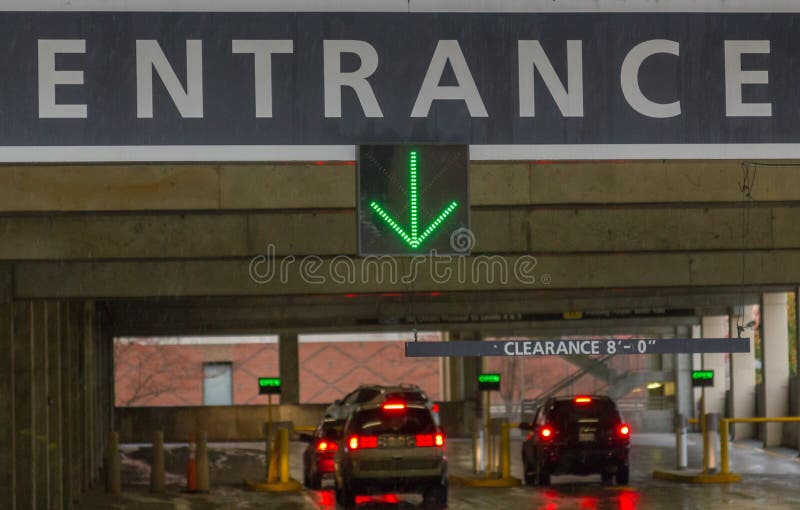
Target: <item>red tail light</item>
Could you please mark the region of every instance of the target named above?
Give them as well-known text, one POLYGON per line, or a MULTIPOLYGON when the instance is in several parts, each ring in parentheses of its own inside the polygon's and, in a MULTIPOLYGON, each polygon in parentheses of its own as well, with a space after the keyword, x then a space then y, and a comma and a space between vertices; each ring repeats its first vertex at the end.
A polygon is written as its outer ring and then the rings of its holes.
POLYGON ((317 444, 316 450, 319 452, 334 452, 338 450, 338 444, 332 441, 323 440, 319 440, 317 444))
POLYGON ((574 403, 577 404, 587 404, 592 402, 592 398, 587 396, 579 396, 574 399, 574 403))
POLYGON ((385 411, 400 411, 405 410, 407 404, 400 402, 387 402, 382 405, 382 409, 385 411))
POLYGON ((548 426, 544 426, 539 429, 539 437, 543 440, 547 441, 552 440, 554 434, 554 430, 550 427, 548 426))
POLYGON ((420 434, 416 435, 415 440, 415 445, 418 447, 430 447, 437 446, 439 447, 444 446, 445 442, 444 434, 440 433, 434 434, 420 434))
POLYGON ((439 412, 439 405, 438 403, 434 403, 432 406, 432 412, 437 413, 439 412))
POLYGON ((377 436, 358 436, 354 435, 349 437, 348 441, 348 445, 351 450, 377 448, 377 436))
POLYGON ((617 429, 617 435, 622 439, 628 439, 630 436, 631 430, 629 425, 625 424, 620 424, 617 429))

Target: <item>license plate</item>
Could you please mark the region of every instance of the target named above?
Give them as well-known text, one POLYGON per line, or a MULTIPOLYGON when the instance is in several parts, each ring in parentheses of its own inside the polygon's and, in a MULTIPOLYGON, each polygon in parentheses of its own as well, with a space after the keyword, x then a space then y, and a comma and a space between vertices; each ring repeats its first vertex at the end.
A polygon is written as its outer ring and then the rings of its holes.
POLYGON ((579 442, 591 442, 595 440, 595 433, 593 432, 580 432, 579 435, 579 442))

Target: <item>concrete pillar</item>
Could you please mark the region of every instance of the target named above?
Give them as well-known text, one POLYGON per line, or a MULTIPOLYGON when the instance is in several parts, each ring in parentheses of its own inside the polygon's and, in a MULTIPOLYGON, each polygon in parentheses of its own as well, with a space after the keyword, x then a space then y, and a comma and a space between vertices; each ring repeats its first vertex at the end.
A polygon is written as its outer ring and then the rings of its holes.
POLYGON ((32 305, 33 313, 33 343, 32 358, 33 364, 32 379, 33 442, 34 482, 36 494, 36 502, 35 509, 48 510, 52 507, 49 500, 49 419, 48 404, 47 327, 48 320, 46 303, 42 301, 34 301, 32 305))
POLYGON ((16 506, 20 509, 36 508, 35 465, 34 451, 33 390, 33 307, 29 301, 13 302, 12 309, 13 334, 14 386, 15 413, 14 411, 15 446, 14 450, 16 506))
MULTIPOLYGON (((763 324, 762 349, 763 361, 762 369, 765 400, 765 417, 771 417, 787 416, 789 410, 788 403, 789 368, 788 357, 788 321, 786 293, 764 293, 762 297, 761 317, 763 324)), ((781 444, 783 424, 775 423, 765 425, 762 429, 765 446, 777 446, 781 444)))
POLYGON ((61 307, 59 302, 55 301, 45 302, 47 319, 46 335, 47 339, 47 392, 48 426, 48 499, 51 510, 59 510, 63 509, 62 471, 63 467, 61 454, 62 442, 62 419, 61 375, 62 371, 61 360, 61 319, 60 315, 61 307))
MULTIPOLYGON (((691 376, 692 364, 691 354, 686 353, 672 354, 672 369, 674 373, 675 385, 675 414, 681 414, 687 418, 693 416, 693 397, 691 376)), ((688 327, 682 327, 676 328, 676 336, 679 338, 684 338, 690 334, 688 327)))
POLYGON ((73 442, 75 423, 74 407, 75 403, 75 373, 76 369, 73 352, 73 345, 75 334, 71 329, 74 325, 70 319, 70 304, 66 301, 59 304, 59 319, 60 325, 59 330, 61 366, 61 446, 60 450, 61 458, 61 484, 63 507, 69 509, 74 507, 74 500, 78 497, 74 492, 73 465, 75 461, 73 457, 73 442))
MULTIPOLYGON (((727 366, 724 353, 705 353, 702 357, 702 370, 714 370, 715 380, 714 387, 705 389, 706 401, 706 413, 717 413, 724 417, 725 413, 725 383, 727 371, 727 366)), ((728 318, 724 315, 722 316, 707 316, 702 318, 702 338, 723 338, 727 336, 728 318)))
POLYGON ((0 386, 0 508, 6 508, 10 510, 16 510, 15 491, 15 407, 14 358, 12 320, 11 289, 10 266, 0 265, 0 354, 0 386))
POLYGON ((288 333, 279 335, 279 371, 281 379, 281 393, 280 400, 281 404, 299 404, 299 358, 298 335, 295 333, 288 333))
MULTIPOLYGON (((694 405, 691 414, 687 415, 699 419, 700 417, 700 402, 701 392, 700 388, 692 388, 694 398, 693 401, 694 405)), ((701 353, 693 353, 691 356, 691 370, 701 370, 703 358, 701 353)), ((691 328, 691 338, 695 339, 702 338, 702 325, 693 325, 691 328)))
MULTIPOLYGON (((746 418, 755 416, 756 408, 755 348, 754 343, 754 329, 751 325, 740 333, 742 338, 749 337, 751 341, 751 350, 747 353, 731 353, 730 358, 730 387, 731 417, 746 418)), ((754 320, 754 306, 746 306, 740 311, 741 315, 731 315, 730 324, 730 333, 733 338, 738 337, 737 326, 741 325, 746 326, 754 320)), ((732 432, 735 439, 742 439, 755 437, 756 425, 747 423, 732 424, 732 432)))
MULTIPOLYGON (((459 357, 442 357, 441 362, 442 394, 443 400, 450 401, 459 401, 463 400, 463 358, 459 357)), ((449 341, 452 336, 449 332, 445 332, 446 337, 444 341, 449 341)))

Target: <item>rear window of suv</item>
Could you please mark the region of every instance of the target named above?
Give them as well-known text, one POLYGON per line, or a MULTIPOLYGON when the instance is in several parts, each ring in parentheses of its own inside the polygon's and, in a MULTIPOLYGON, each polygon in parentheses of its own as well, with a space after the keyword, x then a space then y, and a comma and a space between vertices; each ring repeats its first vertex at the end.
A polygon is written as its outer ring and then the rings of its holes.
POLYGON ((611 400, 605 399, 595 399, 591 402, 587 403, 576 403, 570 400, 560 401, 556 401, 553 408, 548 414, 549 419, 559 424, 575 423, 582 419, 597 419, 601 423, 615 423, 620 421, 620 417, 615 405, 611 400))
POLYGON ((424 408, 408 407, 402 411, 385 411, 380 408, 362 410, 353 417, 352 432, 368 435, 397 434, 408 434, 431 433, 435 431, 435 425, 429 411, 424 408))

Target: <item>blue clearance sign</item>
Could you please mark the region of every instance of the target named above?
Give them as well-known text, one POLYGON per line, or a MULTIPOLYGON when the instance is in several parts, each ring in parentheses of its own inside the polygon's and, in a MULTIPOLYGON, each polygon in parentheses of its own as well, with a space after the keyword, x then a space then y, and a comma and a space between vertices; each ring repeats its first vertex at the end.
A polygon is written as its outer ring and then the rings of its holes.
MULTIPOLYGON (((264 160, 355 159, 355 144, 425 142, 470 145, 471 159, 691 158, 800 157, 800 14, 793 12, 611 12, 608 1, 598 0, 594 11, 570 1, 557 3, 575 7, 575 12, 479 12, 482 4, 506 10, 520 2, 449 2, 477 6, 469 12, 435 12, 448 2, 402 2, 403 12, 359 12, 347 1, 337 8, 323 2, 251 2, 242 6, 279 5, 327 12, 128 12, 137 2, 114 1, 120 12, 24 12, 25 7, 54 2, 9 0, 19 8, 0 15, 3 78, 0 82, 0 161, 264 160)), ((693 2, 694 10, 708 4, 788 9, 786 2, 741 2, 693 2)))

